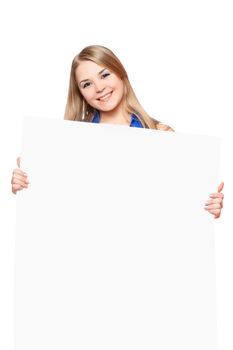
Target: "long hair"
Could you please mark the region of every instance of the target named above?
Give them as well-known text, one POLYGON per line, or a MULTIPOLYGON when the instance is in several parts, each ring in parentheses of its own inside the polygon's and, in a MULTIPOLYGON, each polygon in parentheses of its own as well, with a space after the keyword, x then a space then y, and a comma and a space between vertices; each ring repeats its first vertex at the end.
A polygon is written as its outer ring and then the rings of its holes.
POLYGON ((118 76, 122 80, 124 85, 123 106, 124 109, 129 115, 133 113, 137 116, 145 128, 156 129, 159 121, 152 118, 148 115, 139 102, 130 83, 126 70, 120 61, 111 50, 103 46, 95 45, 86 47, 77 55, 73 59, 71 67, 69 87, 64 119, 71 120, 86 121, 91 122, 96 110, 87 103, 80 92, 76 79, 75 73, 80 62, 88 60, 107 68, 118 76))

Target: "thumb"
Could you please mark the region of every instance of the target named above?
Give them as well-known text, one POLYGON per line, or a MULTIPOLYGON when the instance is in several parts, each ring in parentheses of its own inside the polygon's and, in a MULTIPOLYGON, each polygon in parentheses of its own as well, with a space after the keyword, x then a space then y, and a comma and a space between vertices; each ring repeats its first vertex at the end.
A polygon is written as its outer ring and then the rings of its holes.
POLYGON ((17 159, 17 164, 20 169, 20 165, 21 159, 19 156, 17 159))
POLYGON ((221 192, 222 191, 224 186, 224 182, 221 182, 219 186, 218 187, 218 192, 221 192))

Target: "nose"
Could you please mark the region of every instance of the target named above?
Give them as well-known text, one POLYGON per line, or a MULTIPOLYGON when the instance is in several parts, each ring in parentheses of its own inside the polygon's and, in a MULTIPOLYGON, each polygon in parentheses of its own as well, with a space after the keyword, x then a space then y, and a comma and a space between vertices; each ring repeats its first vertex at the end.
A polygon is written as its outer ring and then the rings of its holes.
POLYGON ((104 92, 103 91, 105 88, 103 80, 99 80, 95 82, 95 85, 96 93, 104 92))

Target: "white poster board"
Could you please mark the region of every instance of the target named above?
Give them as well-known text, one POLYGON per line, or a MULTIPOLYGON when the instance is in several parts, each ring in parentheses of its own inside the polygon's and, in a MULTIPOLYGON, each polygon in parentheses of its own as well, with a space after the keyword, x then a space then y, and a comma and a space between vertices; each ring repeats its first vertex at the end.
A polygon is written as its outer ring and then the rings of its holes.
POLYGON ((52 120, 47 118, 26 118, 24 124, 22 155, 22 167, 29 175, 30 187, 18 194, 17 205, 16 267, 15 288, 15 338, 16 350, 96 350, 140 350, 172 350, 213 350, 217 349, 214 241, 214 218, 203 209, 209 194, 215 190, 218 182, 219 150, 219 138, 135 128, 123 126, 52 120))

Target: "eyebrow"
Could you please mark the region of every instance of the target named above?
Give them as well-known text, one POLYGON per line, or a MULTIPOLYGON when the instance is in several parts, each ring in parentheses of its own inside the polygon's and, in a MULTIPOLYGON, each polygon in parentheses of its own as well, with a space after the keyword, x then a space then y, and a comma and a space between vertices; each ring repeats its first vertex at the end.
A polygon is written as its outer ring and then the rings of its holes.
MULTIPOLYGON (((98 75, 102 75, 100 74, 104 73, 102 72, 108 68, 106 68, 102 69, 99 73, 98 71, 98 75)), ((79 85, 83 82, 89 81, 89 79, 85 79, 81 81, 80 80, 79 85)))

